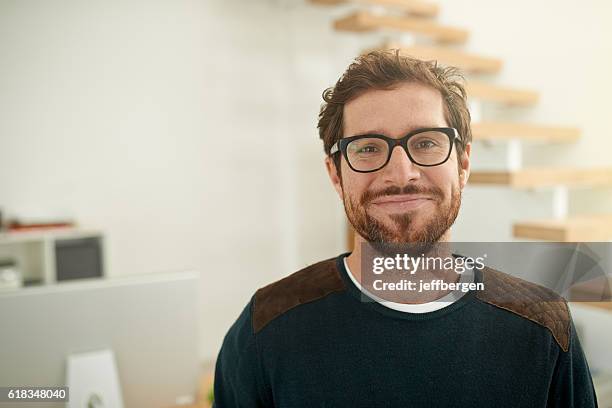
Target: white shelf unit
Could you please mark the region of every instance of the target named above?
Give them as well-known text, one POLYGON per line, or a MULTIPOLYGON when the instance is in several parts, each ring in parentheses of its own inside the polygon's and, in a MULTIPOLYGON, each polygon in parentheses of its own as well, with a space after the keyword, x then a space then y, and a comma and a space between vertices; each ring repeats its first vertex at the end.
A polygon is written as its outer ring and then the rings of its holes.
POLYGON ((57 279, 56 262, 56 242, 64 240, 95 238, 99 239, 101 252, 102 276, 106 275, 104 270, 106 263, 104 237, 102 231, 93 229, 69 228, 56 228, 47 230, 0 232, 0 259, 14 260, 21 276, 22 282, 38 282, 43 285, 56 283, 57 279))

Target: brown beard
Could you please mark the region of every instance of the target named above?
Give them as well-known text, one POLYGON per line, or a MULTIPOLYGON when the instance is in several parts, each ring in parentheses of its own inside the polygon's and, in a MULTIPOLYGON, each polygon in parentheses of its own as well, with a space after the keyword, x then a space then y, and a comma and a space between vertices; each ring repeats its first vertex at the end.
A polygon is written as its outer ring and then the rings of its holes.
POLYGON ((443 206, 444 195, 441 189, 437 187, 425 188, 420 188, 414 185, 408 185, 403 188, 393 187, 378 191, 367 191, 362 194, 358 204, 350 197, 348 197, 343 188, 343 202, 347 216, 355 231, 368 242, 381 245, 388 243, 394 244, 417 243, 422 244, 420 250, 426 251, 434 243, 438 242, 442 236, 453 224, 458 214, 461 203, 461 191, 455 183, 451 190, 451 199, 449 204, 443 206), (399 194, 425 194, 432 197, 437 209, 435 215, 419 230, 415 230, 414 225, 415 217, 411 212, 389 215, 396 225, 396 231, 388 227, 368 213, 367 208, 373 200, 381 196, 399 194))

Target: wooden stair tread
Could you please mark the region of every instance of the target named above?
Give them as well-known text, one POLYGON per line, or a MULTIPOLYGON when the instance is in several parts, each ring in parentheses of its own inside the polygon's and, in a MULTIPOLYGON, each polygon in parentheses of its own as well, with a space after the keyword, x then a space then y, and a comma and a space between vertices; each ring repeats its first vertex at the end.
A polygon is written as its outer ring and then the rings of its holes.
POLYGON ((586 281, 576 283, 571 286, 570 293, 570 300, 576 302, 591 303, 595 302, 600 303, 608 303, 612 305, 612 300, 610 297, 610 291, 612 287, 612 276, 608 275, 604 276, 600 276, 586 281))
POLYGON ((558 127, 528 124, 504 122, 482 122, 472 124, 472 132, 474 140, 507 140, 511 139, 532 140, 555 142, 572 142, 580 139, 580 129, 568 127, 558 127))
POLYGON ((602 276, 583 282, 579 282, 573 285, 570 289, 570 293, 568 301, 572 304, 597 308, 608 310, 612 310, 612 300, 610 297, 610 290, 612 287, 612 276, 608 275, 606 276, 602 276))
POLYGON ((465 71, 473 73, 485 73, 489 74, 498 73, 504 65, 501 59, 476 55, 449 48, 423 45, 413 45, 407 46, 391 42, 386 44, 376 49, 400 49, 401 53, 407 55, 423 60, 435 60, 444 65, 455 66, 465 71))
POLYGON ((468 81, 466 84, 466 88, 469 97, 483 100, 491 102, 502 103, 510 105, 525 106, 531 106, 537 103, 539 99, 539 96, 537 92, 529 90, 520 90, 508 87, 500 86, 478 81, 468 81))
POLYGON ((477 170, 470 173, 469 183, 475 184, 494 185, 503 185, 518 188, 527 188, 544 187, 557 185, 574 186, 591 186, 612 185, 612 168, 564 168, 549 167, 545 168, 527 168, 518 170, 482 171, 477 170))
POLYGON ((357 11, 334 22, 334 26, 335 30, 360 32, 384 29, 409 32, 429 37, 441 42, 450 43, 464 43, 467 39, 469 35, 467 30, 442 25, 434 21, 410 16, 378 15, 365 11, 357 11))
POLYGON ((515 222, 513 226, 513 235, 518 238, 525 238, 561 242, 573 242, 606 241, 612 239, 612 214, 604 214, 600 215, 586 215, 574 216, 561 219, 552 219, 525 221, 515 222))
POLYGON ((596 308, 612 311, 612 301, 607 301, 609 302, 571 302, 582 306, 586 306, 596 308))
POLYGON ((354 2, 355 3, 367 5, 389 7, 407 12, 413 15, 424 17, 434 17, 438 15, 440 9, 439 5, 425 1, 419 0, 338 0, 310 0, 311 3, 325 5, 336 5, 354 2))

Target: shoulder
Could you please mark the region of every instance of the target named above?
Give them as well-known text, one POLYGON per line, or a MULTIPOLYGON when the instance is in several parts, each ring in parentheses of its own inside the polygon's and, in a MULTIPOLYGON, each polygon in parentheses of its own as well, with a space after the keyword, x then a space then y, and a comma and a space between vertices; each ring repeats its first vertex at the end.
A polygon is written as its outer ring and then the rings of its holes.
POLYGON ((484 290, 477 292, 476 297, 486 303, 513 313, 536 323, 549 330, 556 341, 563 350, 567 351, 569 347, 571 319, 567 301, 555 292, 545 287, 535 284, 485 266, 482 270, 482 277, 484 285, 484 290))
POLYGON ((257 290, 253 299, 252 322, 255 334, 271 321, 296 306, 317 300, 326 296, 331 293, 344 290, 345 285, 336 265, 337 256, 316 263, 302 269, 282 279, 257 290))

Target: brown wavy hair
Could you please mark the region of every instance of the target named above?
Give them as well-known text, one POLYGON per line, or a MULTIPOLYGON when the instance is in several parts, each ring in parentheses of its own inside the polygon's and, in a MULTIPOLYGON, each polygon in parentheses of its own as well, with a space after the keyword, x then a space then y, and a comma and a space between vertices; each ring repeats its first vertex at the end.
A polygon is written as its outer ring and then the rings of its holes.
MULTIPOLYGON (((444 115, 449 126, 457 129, 461 139, 456 145, 459 157, 464 152, 467 144, 471 142, 472 138, 470 123, 471 119, 467 104, 467 94, 463 84, 465 80, 460 70, 455 67, 439 67, 436 61, 424 61, 401 54, 399 49, 394 50, 377 50, 361 55, 354 60, 333 87, 326 88, 322 95, 324 102, 320 109, 318 125, 319 137, 323 142, 325 154, 329 156, 331 147, 343 136, 343 108, 346 103, 367 91, 374 89, 379 90, 390 89, 402 82, 417 82, 435 88, 441 93, 444 103, 444 115)), ((337 173, 340 178, 340 166, 341 154, 337 153, 333 158, 337 173)))

